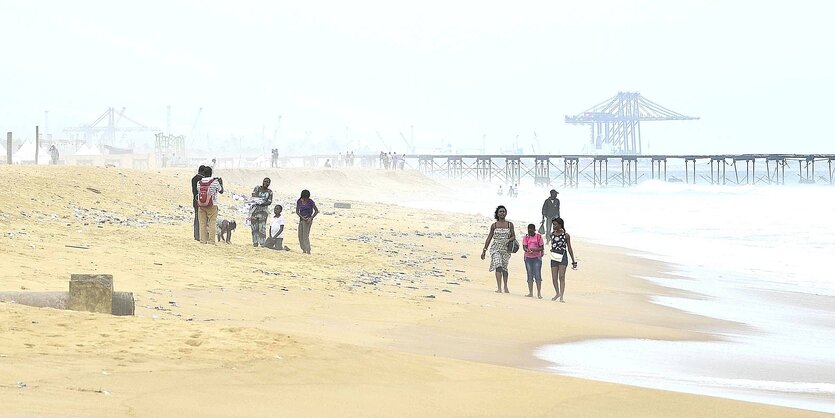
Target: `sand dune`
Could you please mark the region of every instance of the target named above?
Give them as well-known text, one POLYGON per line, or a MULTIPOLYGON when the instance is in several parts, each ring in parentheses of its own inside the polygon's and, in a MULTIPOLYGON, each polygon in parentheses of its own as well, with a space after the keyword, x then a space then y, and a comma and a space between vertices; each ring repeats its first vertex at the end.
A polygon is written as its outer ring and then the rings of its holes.
MULTIPOLYGON (((387 204, 400 193, 441 194, 450 191, 416 173, 345 170, 283 169, 267 171, 218 170, 230 191, 246 194, 267 174, 272 178, 277 201, 292 201, 301 188, 310 188, 324 213, 312 230, 313 255, 303 256, 294 241, 296 226, 288 222, 287 243, 294 251, 276 252, 251 247, 247 229, 241 225, 231 245, 203 246, 191 240, 190 170, 137 171, 109 168, 0 166, 0 189, 7 191, 0 204, 0 290, 65 290, 70 273, 114 273, 116 290, 134 291, 137 303, 136 317, 119 317, 0 303, 0 415, 23 416, 645 416, 781 416, 814 415, 804 411, 574 379, 547 373, 530 353, 541 344, 598 337, 630 337, 668 339, 708 339, 706 331, 734 326, 647 303, 648 296, 665 291, 632 276, 660 273, 661 265, 637 261, 618 249, 578 243, 587 267, 569 274, 569 304, 523 298, 522 261, 513 259, 511 295, 493 294, 494 279, 478 256, 489 221, 483 217, 404 208, 387 204), (333 209, 334 200, 351 200, 353 209, 333 209)), ((232 213, 232 202, 224 197, 220 210, 232 213)))
POLYGON ((392 202, 403 196, 422 195, 430 195, 440 193, 449 193, 448 189, 432 179, 424 176, 416 171, 390 171, 370 169, 342 169, 302 168, 261 170, 241 169, 226 169, 218 168, 215 173, 223 178, 225 182, 238 185, 251 185, 250 189, 261 182, 264 177, 270 177, 272 182, 271 188, 277 193, 297 197, 302 188, 311 190, 312 194, 333 199, 343 199, 392 202))

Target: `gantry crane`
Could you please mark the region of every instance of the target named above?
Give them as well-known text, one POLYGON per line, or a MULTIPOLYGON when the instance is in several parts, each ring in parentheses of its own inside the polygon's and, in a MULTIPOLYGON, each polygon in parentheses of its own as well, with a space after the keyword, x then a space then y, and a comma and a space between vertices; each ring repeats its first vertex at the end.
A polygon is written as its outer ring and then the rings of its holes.
POLYGON ((127 116, 124 107, 117 113, 113 107, 109 107, 107 110, 91 123, 82 126, 65 128, 62 132, 70 134, 77 133, 83 134, 83 139, 88 142, 92 141, 98 135, 98 140, 101 145, 116 145, 116 140, 117 132, 127 133, 128 132, 160 132, 160 128, 150 127, 145 125, 127 116), (129 121, 134 126, 118 126, 123 119, 129 121))
POLYGON ((591 125, 591 141, 596 149, 600 149, 605 145, 611 146, 615 153, 633 155, 642 153, 640 121, 698 120, 699 118, 684 115, 663 107, 645 98, 636 92, 619 92, 617 95, 579 114, 573 116, 565 115, 565 122, 569 124, 576 124, 591 125))

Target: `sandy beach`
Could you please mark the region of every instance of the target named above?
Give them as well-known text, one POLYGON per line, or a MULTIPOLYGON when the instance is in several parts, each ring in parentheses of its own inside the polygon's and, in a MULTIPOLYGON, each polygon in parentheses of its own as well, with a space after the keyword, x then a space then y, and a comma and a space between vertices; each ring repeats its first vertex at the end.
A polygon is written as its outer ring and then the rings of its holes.
POLYGON ((560 416, 816 416, 814 412, 553 375, 532 353, 541 345, 598 338, 633 338, 708 341, 715 331, 741 326, 650 303, 648 298, 673 292, 637 276, 664 277, 665 265, 630 256, 625 249, 590 244, 575 236, 574 250, 583 255, 581 270, 568 272, 566 304, 553 303, 550 277, 543 282, 543 300, 528 298, 520 252, 511 259, 510 295, 494 294, 495 279, 479 256, 491 220, 482 216, 413 209, 396 205, 399 198, 450 195, 453 191, 418 173, 335 169, 217 170, 229 191, 246 195, 266 176, 271 176, 275 202, 291 207, 302 188, 310 189, 322 213, 312 228, 313 255, 300 254, 292 210, 284 209, 288 221, 285 242, 293 251, 279 252, 251 247, 250 233, 228 195, 221 199, 221 216, 239 221, 232 245, 205 246, 192 240, 191 170, 137 171, 117 168, 0 166, 0 291, 66 291, 70 273, 113 273, 116 290, 135 293, 136 317, 121 317, 0 303, 0 415, 20 417, 209 416, 400 416, 541 417, 560 416), (334 209, 334 202, 351 202, 352 209, 334 209))

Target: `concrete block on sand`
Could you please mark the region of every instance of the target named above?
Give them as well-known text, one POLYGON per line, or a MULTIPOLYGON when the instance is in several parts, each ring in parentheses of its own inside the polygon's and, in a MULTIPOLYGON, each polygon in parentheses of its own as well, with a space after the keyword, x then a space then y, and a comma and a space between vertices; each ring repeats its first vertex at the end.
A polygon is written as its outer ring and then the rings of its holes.
POLYGON ((113 276, 106 274, 72 274, 69 286, 69 310, 84 311, 112 314, 113 282, 113 276))
POLYGON ((349 203, 336 202, 335 204, 334 202, 334 208, 351 209, 351 204, 349 203))
POLYGON ((135 301, 132 292, 113 292, 112 305, 112 314, 119 316, 132 316, 135 312, 135 301))

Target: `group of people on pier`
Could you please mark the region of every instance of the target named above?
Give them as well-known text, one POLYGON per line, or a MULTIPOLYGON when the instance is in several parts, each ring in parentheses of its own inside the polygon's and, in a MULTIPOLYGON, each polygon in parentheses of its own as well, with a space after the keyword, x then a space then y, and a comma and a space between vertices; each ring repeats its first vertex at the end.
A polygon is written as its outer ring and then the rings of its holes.
POLYGON ((383 151, 381 151, 379 159, 380 159, 380 167, 386 170, 401 170, 401 171, 405 169, 405 154, 398 155, 395 151, 394 153, 390 152, 386 153, 383 151))

